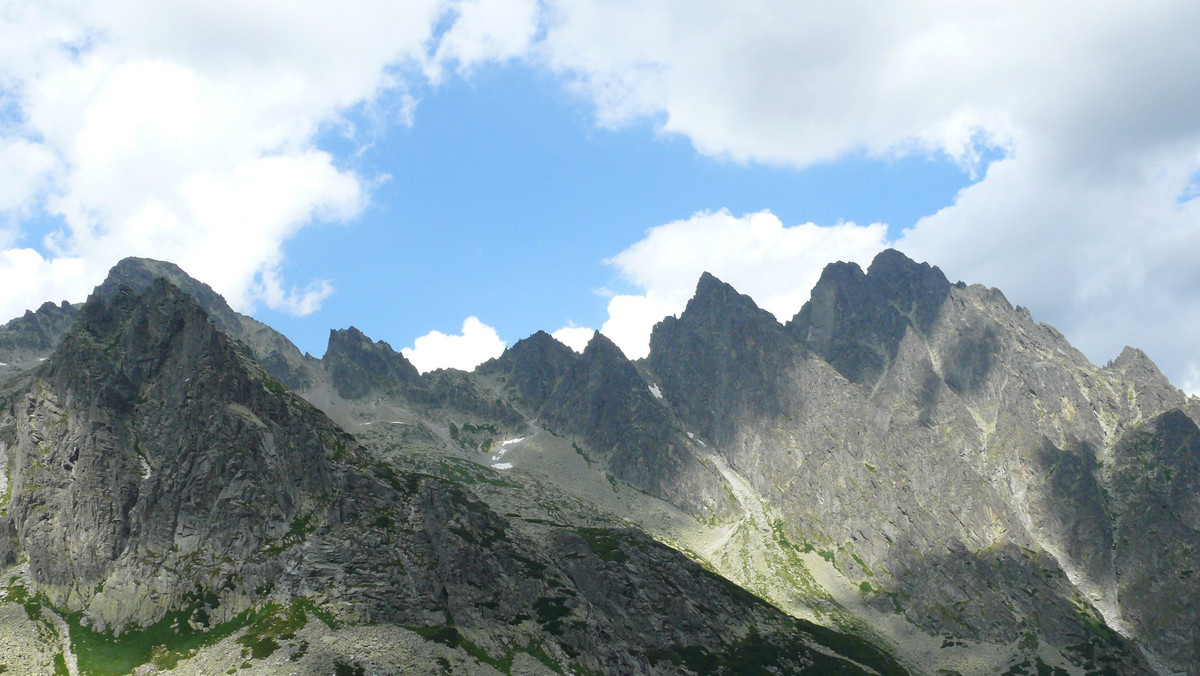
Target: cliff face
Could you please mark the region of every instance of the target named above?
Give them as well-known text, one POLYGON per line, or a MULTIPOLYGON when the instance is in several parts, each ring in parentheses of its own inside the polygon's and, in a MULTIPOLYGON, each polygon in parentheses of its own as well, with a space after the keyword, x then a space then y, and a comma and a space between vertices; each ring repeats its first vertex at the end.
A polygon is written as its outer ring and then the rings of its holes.
POLYGON ((284 536, 295 519, 318 508, 319 494, 342 479, 332 449, 352 454, 353 440, 264 373, 241 344, 231 341, 196 303, 167 281, 157 280, 138 293, 127 287, 91 298, 50 359, 24 376, 9 400, 12 414, 6 432, 13 467, 9 513, 33 575, 53 602, 75 609, 92 608, 107 626, 151 622, 195 585, 219 587, 222 575, 234 573, 272 540, 284 536))
POLYGON ((4 379, 21 371, 32 367, 47 357, 70 328, 79 308, 62 300, 61 304, 46 302, 35 311, 27 310, 23 316, 13 319, 0 327, 0 379, 4 379))
MULTIPOLYGON (((266 372, 243 342, 231 339, 196 300, 161 277, 140 288, 107 285, 91 297, 49 358, 7 385, 0 439, 7 463, 6 509, 0 519, 0 557, 7 566, 27 559, 27 578, 47 606, 77 613, 93 631, 130 634, 154 624, 157 637, 228 627, 251 610, 304 602, 333 621, 408 626, 484 660, 509 660, 524 650, 561 667, 609 673, 679 672, 695 663, 727 664, 749 649, 761 663, 789 673, 830 669, 869 673, 829 649, 830 633, 796 622, 637 531, 557 526, 520 530, 461 486, 430 476, 397 470, 375 460, 346 432, 266 372)), ((870 649, 854 657, 861 663, 896 670, 887 654, 870 649)), ((396 654, 389 669, 404 665, 404 654, 396 654)))
MULTIPOLYGON (((712 280, 701 279, 696 298, 679 319, 668 318, 656 328, 648 364, 686 425, 706 430, 724 456, 786 520, 784 527, 794 538, 835 553, 839 570, 871 587, 881 608, 893 607, 924 629, 985 640, 1016 641, 1028 634, 1047 642, 1081 667, 1097 649, 1115 664, 1137 664, 1136 650, 1113 634, 1099 637, 1089 630, 1100 617, 1182 670, 1195 666, 1197 606, 1174 605, 1151 620, 1139 603, 1162 593, 1189 600, 1186 518, 1197 498, 1179 489, 1193 478, 1194 451, 1175 450, 1173 470, 1158 470, 1164 490, 1138 498, 1147 504, 1176 505, 1173 515, 1160 508, 1140 526, 1157 519, 1174 524, 1139 533, 1138 547, 1119 546, 1123 525, 1137 512, 1123 496, 1140 483, 1130 480, 1129 435, 1166 415, 1177 435, 1166 446, 1189 449, 1183 422, 1195 420, 1195 404, 1165 381, 1145 356, 1130 349, 1107 368, 1095 368, 1058 333, 1011 306, 997 290, 949 284, 937 269, 914 263, 895 251, 880 253, 866 274, 852 264, 829 265, 805 307, 784 328, 746 308, 746 303, 713 313, 712 280), (1146 580, 1152 567, 1159 586, 1135 602, 1126 590, 1131 577, 1146 580)), ((1146 468, 1172 464, 1157 457, 1141 461, 1146 468)))
POLYGON ((930 655, 873 633, 893 619, 938 654, 955 654, 938 666, 972 673, 972 650, 991 655, 974 672, 1049 669, 1127 673, 1200 669, 1200 597, 1200 403, 1171 386, 1145 354, 1130 347, 1103 368, 1092 365, 1059 334, 993 289, 949 283, 939 270, 888 250, 865 271, 852 264, 829 265, 803 309, 784 326, 729 285, 706 273, 684 312, 655 327, 648 359, 634 364, 600 333, 580 355, 540 331, 471 373, 448 369, 420 375, 402 355, 353 328, 333 332, 323 360, 303 355, 280 334, 230 310, 219 296, 169 263, 125 260, 82 307, 48 304, 0 328, 0 359, 13 355, 0 414, 0 454, 7 468, 0 517, 0 566, 22 565, 39 598, 103 631, 131 631, 169 619, 205 630, 252 610, 302 601, 345 622, 415 627, 466 655, 542 654, 559 667, 614 673, 699 672, 758 656, 784 672, 841 668, 849 644, 859 663, 886 674, 902 669, 877 645, 891 644, 919 672, 930 655), (826 617, 856 639, 790 619, 628 526, 638 524, 802 617, 826 617), (837 583, 849 586, 855 599, 830 596, 837 583))

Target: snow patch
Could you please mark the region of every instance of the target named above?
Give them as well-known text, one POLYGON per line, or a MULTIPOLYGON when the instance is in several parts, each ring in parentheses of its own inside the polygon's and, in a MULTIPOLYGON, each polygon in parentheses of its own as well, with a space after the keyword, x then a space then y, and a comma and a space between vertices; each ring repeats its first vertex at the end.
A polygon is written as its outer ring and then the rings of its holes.
POLYGON ((514 465, 511 463, 494 463, 490 466, 495 469, 504 470, 511 469, 514 465))
POLYGON ((660 389, 657 385, 652 383, 649 387, 650 392, 654 397, 662 400, 663 396, 660 389))
POLYGON ((8 366, 8 364, 3 362, 0 362, 0 367, 4 367, 8 366))
POLYGON ((405 425, 406 423, 402 421, 391 421, 390 424, 395 425, 405 425))
POLYGON ((151 467, 147 460, 143 457, 138 456, 141 462, 142 470, 142 476, 143 480, 149 479, 151 476, 151 467))
POLYGON ((522 437, 513 439, 507 440, 501 442, 500 449, 496 454, 491 457, 492 462, 496 462, 502 459, 505 454, 510 450, 508 447, 519 443, 525 440, 528 437, 522 437))

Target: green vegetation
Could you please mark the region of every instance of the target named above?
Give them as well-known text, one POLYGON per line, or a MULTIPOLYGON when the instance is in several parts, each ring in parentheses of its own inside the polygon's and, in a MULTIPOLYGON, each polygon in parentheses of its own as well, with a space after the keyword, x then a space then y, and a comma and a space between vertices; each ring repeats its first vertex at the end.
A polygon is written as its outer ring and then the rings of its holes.
POLYGON ((262 611, 258 620, 249 626, 243 635, 238 638, 238 642, 246 648, 242 656, 248 654, 255 659, 264 659, 274 653, 280 646, 279 641, 287 641, 295 638, 296 633, 306 625, 308 617, 304 606, 298 598, 286 606, 270 605, 262 611))
POLYGON ((628 555, 621 547, 622 538, 619 533, 607 529, 595 528, 579 528, 575 531, 584 539, 595 554, 604 560, 623 563, 628 560, 628 555))
POLYGON ((296 545, 301 544, 316 527, 312 513, 298 514, 294 517, 288 532, 276 539, 266 547, 265 552, 268 556, 276 556, 296 545))
POLYGON ((547 632, 553 635, 562 635, 563 619, 571 614, 571 609, 567 607, 567 599, 563 597, 540 597, 534 604, 534 608, 537 613, 539 622, 547 632))
POLYGON ((365 670, 361 664, 348 664, 337 661, 335 663, 335 676, 364 676, 365 670))
POLYGON ((577 443, 573 441, 572 443, 572 447, 575 452, 584 459, 588 465, 594 464, 592 460, 586 453, 577 443))
MULTIPOLYGON (((702 646, 692 645, 645 651, 645 655, 653 666, 666 662, 684 667, 691 672, 706 674, 720 673, 750 675, 762 675, 793 671, 799 666, 801 657, 813 661, 811 673, 859 673, 859 669, 841 658, 810 650, 798 642, 777 638, 773 640, 762 636, 752 627, 747 636, 720 652, 713 652, 702 646)), ((859 652, 842 654, 871 667, 883 674, 904 674, 904 670, 888 658, 885 662, 877 661, 873 647, 866 651, 860 651, 861 645, 848 646, 859 652)))
POLYGON ((858 565, 861 569, 867 576, 874 577, 874 573, 873 572, 858 555, 852 552, 849 552, 851 557, 858 565))
POLYGON ((285 395, 289 391, 286 386, 269 376, 264 374, 263 379, 263 385, 269 392, 277 396, 285 395))
MULTIPOLYGON (((147 627, 124 632, 117 638, 81 625, 81 614, 66 614, 73 646, 81 673, 94 676, 124 676, 143 664, 152 663, 160 669, 172 669, 183 659, 240 631, 245 631, 236 641, 243 646, 243 659, 263 659, 273 654, 283 642, 295 639, 296 633, 306 625, 309 611, 319 617, 323 613, 307 600, 298 598, 287 605, 272 604, 258 610, 246 610, 229 621, 215 626, 208 626, 209 611, 215 608, 216 596, 198 589, 184 597, 190 602, 189 607, 169 613, 162 619, 147 627)), ((299 659, 308 648, 303 642, 291 659, 299 659)))
MULTIPOLYGON (((893 657, 866 640, 854 634, 844 633, 803 620, 794 620, 797 625, 819 643, 839 654, 871 668, 884 676, 902 676, 908 673, 893 657)), ((845 671, 845 664, 840 660, 813 653, 813 657, 818 659, 814 673, 841 673, 845 671), (828 660, 822 668, 822 658, 828 660)))
POLYGON ((194 653, 199 649, 216 643, 255 621, 260 615, 251 610, 245 611, 229 621, 204 631, 193 626, 205 627, 207 623, 198 621, 202 616, 206 621, 208 616, 203 601, 198 600, 196 595, 191 595, 193 604, 187 608, 169 613, 162 619, 146 628, 127 631, 116 637, 96 631, 80 623, 81 615, 77 613, 65 615, 69 624, 72 643, 81 673, 99 676, 117 676, 131 673, 137 667, 151 661, 161 669, 171 669, 182 659, 194 653))
POLYGON ((318 619, 331 630, 336 630, 340 628, 341 624, 331 613, 317 606, 307 599, 302 597, 296 597, 291 600, 292 606, 297 606, 318 619))

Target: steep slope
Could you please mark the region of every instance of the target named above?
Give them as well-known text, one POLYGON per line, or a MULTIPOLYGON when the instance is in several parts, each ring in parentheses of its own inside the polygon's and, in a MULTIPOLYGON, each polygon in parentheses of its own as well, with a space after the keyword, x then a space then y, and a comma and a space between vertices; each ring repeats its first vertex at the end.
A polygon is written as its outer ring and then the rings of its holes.
POLYGON ((193 278, 173 263, 143 258, 129 257, 119 261, 95 292, 102 299, 109 299, 124 286, 140 293, 158 279, 165 279, 201 306, 223 333, 246 344, 259 364, 273 377, 294 390, 306 387, 310 384, 311 357, 307 359, 288 339, 267 325, 232 310, 226 301, 208 285, 193 278))
MULTIPOLYGON (((786 328, 728 288, 705 276, 684 314, 656 326, 647 365, 688 428, 706 429, 716 450, 776 514, 784 541, 827 552, 842 575, 863 588, 863 600, 882 610, 894 610, 927 632, 1011 645, 1011 664, 1040 658, 1065 667, 1119 665, 1127 671, 1147 668, 1130 644, 1110 632, 1093 633, 1103 612, 1112 627, 1122 628, 1099 554, 1107 542, 1095 517, 1104 476, 1088 470, 1111 460, 1104 452, 1131 418, 1128 401, 1106 374, 1092 366, 1051 328, 1035 324, 993 290, 949 284, 938 270, 885 251, 865 274, 854 265, 831 264, 814 290, 813 298, 786 328), (1078 456, 1078 482, 1056 487, 1048 465, 1078 456), (1079 492, 1073 486, 1090 480, 1096 490, 1079 492)), ((1154 388, 1137 400, 1184 403, 1177 390, 1154 388)), ((1152 646, 1159 638, 1146 633, 1138 638, 1152 646)))
POLYGON ((696 434, 719 445, 731 442, 736 422, 760 419, 775 419, 802 404, 789 373, 808 354, 786 334, 773 316, 757 307, 752 300, 706 272, 698 282, 695 294, 679 318, 667 317, 656 326, 651 338, 651 352, 645 363, 660 381, 663 395, 696 434))
MULTIPOLYGON (((4 601, 71 611, 71 640, 82 645, 148 645, 154 651, 120 656, 130 668, 152 658, 163 667, 187 662, 198 635, 242 632, 243 660, 266 658, 282 645, 302 665, 310 646, 277 626, 303 627, 307 616, 323 617, 332 630, 340 622, 400 625, 453 649, 460 657, 503 666, 523 651, 561 669, 630 673, 730 670, 748 665, 779 673, 901 673, 888 656, 860 641, 796 622, 636 531, 576 528, 564 524, 520 529, 458 486, 429 476, 396 471, 369 458, 348 434, 261 369, 241 342, 230 339, 198 304, 161 277, 140 290, 122 286, 94 294, 49 360, 23 375, 6 398, 0 432, 11 475, 0 525, 0 554, 8 564, 27 558, 24 576, 37 600, 10 582, 4 601), (130 644, 107 636, 116 632, 136 639, 130 644), (837 653, 849 651, 864 668, 837 653)), ((395 672, 409 659, 402 653, 372 660, 370 668, 395 672)), ((88 663, 90 651, 78 651, 83 669, 88 663)))
POLYGON ((524 409, 536 413, 553 393, 555 387, 577 361, 575 353, 571 349, 543 331, 539 331, 529 337, 521 340, 505 350, 502 355, 479 366, 475 371, 484 376, 496 376, 524 409))
POLYGON ((354 327, 342 330, 331 330, 326 352, 322 360, 322 364, 339 396, 347 400, 359 399, 372 392, 396 394, 406 386, 411 387, 419 381, 420 376, 416 368, 401 354, 397 353, 385 342, 373 342, 354 327))
POLYGON ((728 518, 737 506, 716 469, 700 462, 691 449, 694 444, 669 408, 662 402, 658 387, 644 381, 635 367, 608 338, 597 332, 576 361, 557 383, 539 412, 551 428, 580 438, 598 463, 616 477, 705 518, 728 518))
POLYGON ((62 301, 61 305, 47 302, 34 311, 28 311, 21 317, 15 318, 0 327, 0 380, 27 368, 34 366, 49 355, 73 323, 78 307, 62 301))

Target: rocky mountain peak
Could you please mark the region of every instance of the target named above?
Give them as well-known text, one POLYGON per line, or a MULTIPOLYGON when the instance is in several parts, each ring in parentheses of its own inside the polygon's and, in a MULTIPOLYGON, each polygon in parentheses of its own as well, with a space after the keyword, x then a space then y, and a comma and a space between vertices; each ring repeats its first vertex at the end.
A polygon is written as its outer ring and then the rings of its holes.
POLYGON ((727 516, 736 508, 716 473, 698 462, 688 449, 691 443, 678 421, 661 399, 661 391, 652 389, 636 367, 608 337, 597 331, 582 354, 559 380, 539 413, 551 427, 582 439, 590 450, 589 458, 618 478, 695 514, 727 516))
POLYGON ((595 331, 586 346, 582 354, 582 358, 591 362, 629 362, 622 350, 609 338, 599 331, 595 331))
POLYGON ((155 278, 140 293, 127 285, 110 285, 104 294, 93 294, 52 356, 26 376, 12 397, 21 404, 5 442, 16 457, 10 514, 30 563, 30 573, 55 603, 90 609, 102 626, 116 627, 153 621, 183 592, 208 583, 205 578, 160 577, 147 589, 137 572, 156 556, 211 558, 217 555, 241 560, 287 530, 295 515, 329 481, 334 444, 353 445, 349 436, 265 374, 242 344, 227 337, 191 297, 163 278, 155 278), (109 599, 125 594, 126 601, 114 605, 109 599))
POLYGON ((678 318, 667 317, 656 325, 652 333, 647 366, 657 377, 684 421, 696 432, 711 440, 724 440, 731 430, 729 422, 751 407, 774 413, 783 404, 779 398, 789 366, 805 351, 770 313, 758 307, 752 299, 706 273, 699 281, 695 295, 678 318))
POLYGON ((14 319, 0 327, 0 363, 15 368, 34 362, 38 359, 48 356, 74 322, 79 307, 64 301, 59 304, 47 302, 40 306, 36 311, 26 310, 23 316, 14 319))
POLYGON ((415 384, 421 379, 417 370, 401 353, 395 352, 387 342, 373 341, 353 326, 347 329, 331 330, 327 348, 322 364, 330 376, 334 386, 342 397, 348 399, 359 399, 374 391, 384 393, 393 393, 406 384, 415 384))
POLYGON ((925 333, 931 328, 952 288, 940 269, 924 263, 916 263, 899 251, 888 249, 877 255, 865 274, 854 263, 834 263, 825 268, 808 301, 788 324, 789 331, 851 381, 860 384, 874 383, 894 356, 908 327, 925 333))
POLYGON ((1168 380, 1144 351, 1127 345, 1118 356, 1105 365, 1105 369, 1122 374, 1126 377, 1142 384, 1148 383, 1169 384, 1168 380))
POLYGON ((108 301, 124 286, 136 292, 142 292, 157 279, 165 279, 195 301, 226 332, 237 338, 241 332, 241 324, 236 313, 229 306, 225 299, 208 285, 192 277, 174 263, 139 257, 127 257, 118 262, 109 272, 105 280, 92 293, 108 301))
POLYGON ((507 380, 508 386, 535 411, 541 408, 557 382, 570 368, 578 357, 571 349, 544 331, 540 331, 511 345, 501 356, 480 365, 476 371, 482 375, 502 374, 507 380))
POLYGON ((694 295, 689 301, 681 318, 687 314, 692 321, 725 323, 744 321, 778 323, 772 315, 759 307, 749 296, 738 292, 732 285, 722 281, 708 272, 704 272, 698 281, 694 295))

